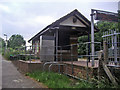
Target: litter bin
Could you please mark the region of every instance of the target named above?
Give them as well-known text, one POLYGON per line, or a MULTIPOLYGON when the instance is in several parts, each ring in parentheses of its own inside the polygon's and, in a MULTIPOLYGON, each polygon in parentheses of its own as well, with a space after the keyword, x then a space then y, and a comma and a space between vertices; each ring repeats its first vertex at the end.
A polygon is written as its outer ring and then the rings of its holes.
POLYGON ((10 55, 10 60, 14 60, 13 55, 10 55))

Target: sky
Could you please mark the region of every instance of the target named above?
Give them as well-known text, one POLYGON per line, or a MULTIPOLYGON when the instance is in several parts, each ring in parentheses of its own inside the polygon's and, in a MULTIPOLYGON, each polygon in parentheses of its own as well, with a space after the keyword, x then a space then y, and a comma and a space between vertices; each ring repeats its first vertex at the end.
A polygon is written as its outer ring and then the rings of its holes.
MULTIPOLYGON (((118 7, 118 1, 120 0, 97 0, 99 1, 93 0, 90 1, 86 0, 0 0, 0 37, 2 37, 4 40, 5 38, 3 35, 4 33, 7 34, 8 38, 9 39, 11 35, 15 34, 19 34, 22 35, 25 39, 27 41, 36 34, 48 25, 65 15, 76 9, 85 16, 89 21, 90 19, 90 15, 91 9, 95 9, 108 11, 117 13, 118 7)), ((27 44, 28 46, 28 43, 27 44)))

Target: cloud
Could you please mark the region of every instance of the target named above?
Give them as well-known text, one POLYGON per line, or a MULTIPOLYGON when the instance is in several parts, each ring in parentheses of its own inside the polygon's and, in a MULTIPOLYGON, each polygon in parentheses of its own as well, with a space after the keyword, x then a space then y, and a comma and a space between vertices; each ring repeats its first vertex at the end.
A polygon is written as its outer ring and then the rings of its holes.
POLYGON ((10 8, 9 10, 8 6, 1 4, 0 5, 0 10, 1 10, 8 13, 10 12, 10 8))
MULTIPOLYGON (((0 3, 0 10, 2 11, 2 15, 0 14, 2 21, 1 19, 2 28, 2 32, 8 34, 9 36, 17 33, 22 35, 26 38, 29 38, 34 35, 41 30, 56 20, 70 12, 76 8, 84 15, 89 19, 90 15, 90 9, 92 8, 96 8, 96 7, 104 10, 104 9, 109 11, 113 9, 113 11, 117 10, 115 5, 108 3, 113 0, 111 0, 105 3, 107 4, 98 3, 96 4, 97 3, 90 4, 92 3, 81 3, 81 0, 75 0, 77 1, 69 0, 35 0, 0 0, 0 2, 2 2, 4 3, 0 3), (40 3, 43 1, 45 3, 40 3), (39 3, 35 3, 38 1, 39 3), (65 1, 67 3, 64 3, 65 1), (50 2, 48 3, 45 2, 50 2), (25 2, 27 1, 27 3, 25 2), (32 2, 36 2, 34 3, 32 2), (61 3, 62 1, 63 3, 61 3)), ((86 1, 88 0, 84 0, 82 1, 86 1)))
POLYGON ((81 0, 83 1, 79 0, 1 0, 1 2, 118 2, 120 0, 81 0))
POLYGON ((16 21, 18 20, 14 21, 8 20, 7 19, 4 21, 14 26, 16 26, 20 28, 31 27, 39 27, 40 25, 45 26, 51 24, 53 22, 54 22, 55 19, 53 17, 49 16, 36 16, 33 18, 34 17, 29 17, 25 19, 26 18, 16 21))
POLYGON ((49 16, 38 16, 34 18, 33 17, 33 21, 39 24, 43 24, 47 25, 52 23, 55 19, 53 17, 49 16))

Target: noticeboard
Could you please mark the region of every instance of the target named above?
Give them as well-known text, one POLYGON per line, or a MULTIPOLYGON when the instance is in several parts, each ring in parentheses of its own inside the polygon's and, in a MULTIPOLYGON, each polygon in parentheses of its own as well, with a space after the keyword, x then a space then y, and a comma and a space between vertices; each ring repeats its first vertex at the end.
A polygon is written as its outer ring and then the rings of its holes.
POLYGON ((95 20, 101 20, 105 21, 118 22, 118 14, 116 13, 112 13, 104 11, 98 11, 100 10, 97 11, 96 9, 96 15, 95 20))

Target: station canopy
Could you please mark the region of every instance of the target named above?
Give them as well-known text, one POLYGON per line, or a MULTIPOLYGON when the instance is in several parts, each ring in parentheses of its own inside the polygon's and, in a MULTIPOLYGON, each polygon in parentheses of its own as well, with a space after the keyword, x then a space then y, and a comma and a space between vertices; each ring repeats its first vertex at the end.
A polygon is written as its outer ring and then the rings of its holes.
MULTIPOLYGON (((64 16, 54 22, 46 27, 30 39, 28 42, 38 39, 41 35, 53 35, 53 32, 54 34, 56 30, 62 31, 65 32, 69 32, 69 34, 74 35, 83 36, 81 35, 86 35, 90 34, 91 30, 91 24, 89 20, 76 9, 75 10, 64 16)), ((94 30, 95 32, 100 31, 95 27, 94 27, 95 28, 94 30)))

